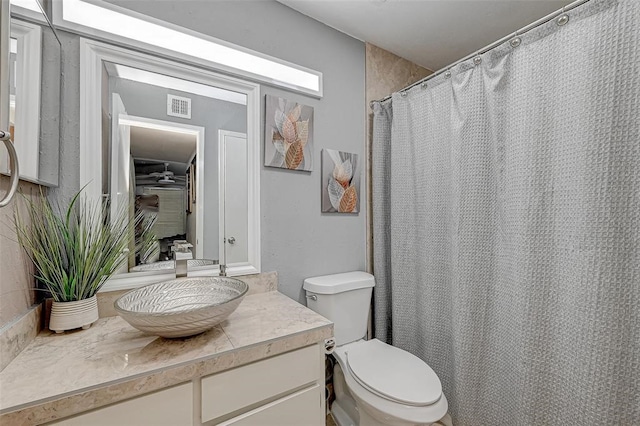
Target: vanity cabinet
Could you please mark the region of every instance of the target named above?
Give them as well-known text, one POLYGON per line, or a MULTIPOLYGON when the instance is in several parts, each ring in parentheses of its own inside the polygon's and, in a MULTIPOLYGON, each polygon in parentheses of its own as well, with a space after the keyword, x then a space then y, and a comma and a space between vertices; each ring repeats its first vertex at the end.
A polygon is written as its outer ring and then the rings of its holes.
POLYGON ((106 426, 145 425, 164 426, 193 425, 193 387, 191 382, 173 387, 118 403, 83 414, 78 415, 61 421, 50 423, 51 425, 70 426, 106 426))
POLYGON ((320 405, 318 403, 318 390, 322 391, 320 397, 322 397, 323 392, 320 386, 317 385, 300 391, 268 404, 259 407, 253 410, 220 423, 213 423, 222 426, 263 426, 267 425, 280 426, 298 426, 302 425, 317 426, 324 425, 324 416, 321 415, 320 405))
POLYGON ((265 426, 323 426, 325 421, 325 341, 333 336, 333 323, 276 290, 248 295, 234 313, 214 330, 186 339, 164 339, 135 330, 120 317, 102 317, 89 329, 81 333, 57 334, 48 331, 40 333, 28 347, 0 372, 0 383, 11 387, 13 391, 0 393, 0 424, 34 426, 45 424, 139 426, 170 424, 174 426, 248 425, 265 426), (47 371, 47 380, 42 380, 42 371, 47 371))
POLYGON ((319 344, 309 346, 204 377, 173 387, 118 403, 50 424, 67 426, 84 425, 100 426, 153 425, 189 426, 193 425, 276 426, 323 426, 325 421, 324 376, 324 346, 319 344))
POLYGON ((210 376, 202 378, 202 422, 206 424, 247 425, 289 424, 294 425, 321 425, 324 421, 324 355, 319 345, 314 345, 210 376), (274 423, 268 419, 279 419, 274 423))

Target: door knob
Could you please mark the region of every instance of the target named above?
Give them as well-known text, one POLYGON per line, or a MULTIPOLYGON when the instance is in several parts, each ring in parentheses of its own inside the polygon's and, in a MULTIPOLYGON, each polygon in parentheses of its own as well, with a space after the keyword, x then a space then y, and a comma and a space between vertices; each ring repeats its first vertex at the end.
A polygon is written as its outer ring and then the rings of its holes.
POLYGON ((229 244, 235 244, 235 240, 236 241, 234 237, 229 237, 228 240, 229 244))

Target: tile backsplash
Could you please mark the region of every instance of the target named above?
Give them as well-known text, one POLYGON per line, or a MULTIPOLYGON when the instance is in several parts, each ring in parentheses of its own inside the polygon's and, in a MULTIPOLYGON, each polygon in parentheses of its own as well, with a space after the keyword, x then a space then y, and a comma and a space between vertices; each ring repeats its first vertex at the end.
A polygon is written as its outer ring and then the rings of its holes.
POLYGON ((0 372, 33 340, 40 330, 41 326, 42 309, 42 305, 34 305, 21 316, 3 326, 0 330, 0 372))

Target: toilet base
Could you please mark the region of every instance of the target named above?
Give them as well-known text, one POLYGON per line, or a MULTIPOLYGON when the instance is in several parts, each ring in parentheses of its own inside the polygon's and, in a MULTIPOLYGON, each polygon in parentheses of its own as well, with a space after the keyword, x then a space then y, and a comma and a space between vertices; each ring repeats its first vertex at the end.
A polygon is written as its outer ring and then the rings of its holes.
POLYGON ((331 413, 335 421, 338 426, 359 426, 359 415, 356 403, 347 388, 342 369, 336 362, 333 371, 333 383, 335 395, 335 399, 330 408, 331 413))
POLYGON ((453 426, 453 424, 451 416, 447 413, 444 417, 437 422, 432 425, 452 426, 453 426))

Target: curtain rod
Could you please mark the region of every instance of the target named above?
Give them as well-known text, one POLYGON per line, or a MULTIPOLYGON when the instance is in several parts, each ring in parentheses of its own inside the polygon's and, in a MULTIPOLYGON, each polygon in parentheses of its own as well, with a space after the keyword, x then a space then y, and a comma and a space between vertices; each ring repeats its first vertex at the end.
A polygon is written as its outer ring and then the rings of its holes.
MULTIPOLYGON (((447 72, 453 67, 460 63, 487 52, 509 40, 517 38, 518 36, 535 28, 551 20, 580 5, 589 1, 590 0, 575 0, 575 1, 552 13, 518 30, 514 33, 504 37, 488 45, 483 48, 452 63, 428 76, 409 85, 398 91, 402 92, 406 91, 435 77, 447 72)), ((372 100, 369 105, 372 109, 375 102, 381 103, 390 100, 393 95, 389 95, 379 100, 372 100)), ((563 23, 559 23, 559 25, 564 25, 567 21, 566 19, 563 23)))

